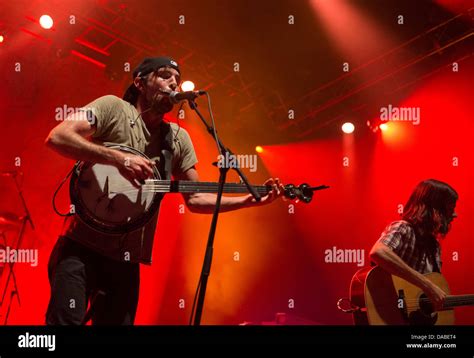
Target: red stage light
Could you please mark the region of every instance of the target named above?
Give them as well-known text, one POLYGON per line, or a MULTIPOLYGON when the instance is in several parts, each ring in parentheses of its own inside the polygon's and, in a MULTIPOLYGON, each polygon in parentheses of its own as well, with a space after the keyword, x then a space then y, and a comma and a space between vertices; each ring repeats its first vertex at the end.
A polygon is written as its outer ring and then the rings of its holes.
POLYGON ((256 146, 255 149, 257 153, 262 153, 263 151, 263 147, 259 146, 256 146))
POLYGON ((45 29, 51 29, 53 25, 53 19, 48 15, 42 15, 39 20, 40 26, 45 29))
POLYGON ((379 127, 381 131, 387 131, 389 127, 387 123, 383 123, 379 125, 379 127))
POLYGON ((0 35, 0 43, 3 43, 5 41, 5 37, 2 35, 0 35))

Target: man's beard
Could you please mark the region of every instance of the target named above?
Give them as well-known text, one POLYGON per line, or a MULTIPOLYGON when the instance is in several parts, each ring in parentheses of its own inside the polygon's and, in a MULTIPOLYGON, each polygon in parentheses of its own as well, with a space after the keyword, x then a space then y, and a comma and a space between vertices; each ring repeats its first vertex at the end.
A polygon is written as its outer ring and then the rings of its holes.
POLYGON ((153 97, 150 102, 150 104, 151 112, 160 115, 162 115, 169 112, 173 109, 173 105, 170 101, 168 97, 163 95, 158 92, 153 96, 153 97))

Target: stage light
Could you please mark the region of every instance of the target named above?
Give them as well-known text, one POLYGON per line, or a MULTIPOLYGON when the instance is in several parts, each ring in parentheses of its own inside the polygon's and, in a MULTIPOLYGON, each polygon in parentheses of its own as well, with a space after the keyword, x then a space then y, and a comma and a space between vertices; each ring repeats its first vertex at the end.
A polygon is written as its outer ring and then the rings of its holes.
POLYGON ((40 26, 45 29, 51 29, 53 25, 53 19, 48 15, 42 15, 39 20, 40 26))
POLYGON ((6 38, 2 35, 0 35, 0 44, 3 43, 4 43, 5 39, 6 38))
POLYGON ((383 123, 379 125, 380 130, 383 131, 387 131, 388 129, 388 125, 387 123, 383 123))
POLYGON ((263 151, 263 147, 259 146, 257 146, 256 145, 255 150, 257 153, 262 153, 263 151))
POLYGON ((184 81, 181 85, 181 90, 184 91, 193 91, 195 87, 194 83, 191 81, 184 81))
POLYGON ((343 124, 342 127, 341 126, 343 132, 347 134, 350 134, 354 132, 355 128, 354 124, 350 122, 347 122, 343 124))

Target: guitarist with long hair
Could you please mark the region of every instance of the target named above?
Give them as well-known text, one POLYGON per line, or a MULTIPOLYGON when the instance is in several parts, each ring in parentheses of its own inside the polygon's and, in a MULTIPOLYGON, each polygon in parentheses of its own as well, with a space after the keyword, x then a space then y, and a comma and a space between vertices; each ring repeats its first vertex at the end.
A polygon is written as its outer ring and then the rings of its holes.
POLYGON ((458 194, 449 184, 433 179, 429 179, 419 183, 414 190, 406 203, 401 220, 393 222, 385 229, 380 238, 371 249, 370 259, 390 274, 398 276, 423 290, 431 301, 435 310, 440 310, 443 306, 447 294, 439 287, 428 279, 424 274, 441 271, 441 252, 438 240, 443 237, 449 232, 452 220, 456 217, 455 208, 458 198, 458 194))

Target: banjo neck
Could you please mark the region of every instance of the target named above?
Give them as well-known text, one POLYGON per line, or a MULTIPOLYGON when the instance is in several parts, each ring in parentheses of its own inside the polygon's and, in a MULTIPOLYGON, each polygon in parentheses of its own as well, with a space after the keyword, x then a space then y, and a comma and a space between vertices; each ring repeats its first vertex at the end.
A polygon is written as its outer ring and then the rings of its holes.
MULTIPOLYGON (((219 183, 213 182, 202 182, 175 180, 147 179, 141 186, 140 191, 151 193, 217 193, 218 191, 219 183)), ((284 196, 290 199, 298 199, 308 204, 312 199, 313 191, 325 189, 330 187, 323 185, 316 187, 311 187, 307 184, 302 184, 298 187, 292 184, 288 184, 283 187, 284 196)), ((223 193, 249 193, 245 184, 237 183, 229 183, 224 185, 223 193)), ((269 193, 272 189, 272 185, 250 185, 258 194, 263 196, 269 193)), ((137 189, 130 186, 117 191, 111 189, 110 191, 106 181, 105 190, 108 194, 118 194, 126 192, 133 192, 137 189)))
MULTIPOLYGON (((158 193, 217 193, 219 184, 212 182, 200 182, 176 180, 146 180, 145 184, 141 186, 146 190, 158 193)), ((225 183, 223 193, 247 193, 248 190, 245 184, 235 183, 225 183)), ((272 187, 271 185, 255 185, 250 186, 255 189, 259 195, 266 195, 271 191, 272 187)))

